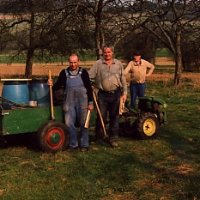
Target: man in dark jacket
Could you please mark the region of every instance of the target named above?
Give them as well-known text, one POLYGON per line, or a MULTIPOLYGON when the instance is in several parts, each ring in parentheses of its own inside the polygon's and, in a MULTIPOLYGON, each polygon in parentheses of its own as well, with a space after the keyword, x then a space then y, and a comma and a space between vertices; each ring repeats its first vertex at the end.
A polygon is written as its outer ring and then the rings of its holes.
POLYGON ((53 87, 53 90, 58 90, 63 88, 65 92, 63 106, 65 121, 70 137, 69 144, 69 148, 72 150, 77 149, 79 145, 82 151, 88 150, 89 144, 89 140, 88 129, 84 127, 86 117, 88 110, 93 110, 93 102, 92 89, 88 73, 86 70, 79 67, 79 59, 76 54, 72 54, 69 58, 69 66, 67 69, 63 69, 60 73, 56 82, 53 87), (76 125, 77 121, 80 126, 80 144, 78 144, 78 137, 76 125))

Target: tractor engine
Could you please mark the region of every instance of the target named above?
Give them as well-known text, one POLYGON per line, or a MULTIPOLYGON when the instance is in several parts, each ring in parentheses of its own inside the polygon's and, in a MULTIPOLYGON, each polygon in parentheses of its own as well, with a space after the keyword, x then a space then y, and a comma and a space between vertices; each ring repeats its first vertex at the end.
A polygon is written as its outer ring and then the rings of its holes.
POLYGON ((139 97, 138 108, 141 112, 150 112, 155 114, 158 119, 160 125, 163 124, 167 123, 166 110, 167 104, 162 100, 154 97, 150 97, 146 96, 147 97, 139 97))

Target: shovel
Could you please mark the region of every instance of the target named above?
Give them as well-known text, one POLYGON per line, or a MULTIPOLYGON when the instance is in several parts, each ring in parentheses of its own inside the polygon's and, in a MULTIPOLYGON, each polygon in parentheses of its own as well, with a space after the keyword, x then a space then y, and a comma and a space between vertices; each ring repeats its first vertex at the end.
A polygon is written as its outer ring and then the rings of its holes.
MULTIPOLYGON (((50 95, 50 106, 51 116, 51 120, 55 120, 54 110, 53 103, 53 98, 52 85, 49 85, 50 95)), ((52 81, 51 72, 49 69, 49 80, 52 81)))
POLYGON ((98 105, 96 95, 94 91, 94 88, 93 91, 93 97, 94 101, 97 111, 98 114, 100 119, 103 130, 104 135, 105 139, 108 139, 108 137, 105 126, 101 112, 98 105))

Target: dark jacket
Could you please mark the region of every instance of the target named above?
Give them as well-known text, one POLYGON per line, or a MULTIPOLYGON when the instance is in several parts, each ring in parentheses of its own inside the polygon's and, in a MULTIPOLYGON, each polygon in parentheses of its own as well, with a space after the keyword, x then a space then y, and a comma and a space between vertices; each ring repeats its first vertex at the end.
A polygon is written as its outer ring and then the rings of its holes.
MULTIPOLYGON (((87 91, 88 101, 88 102, 92 102, 93 100, 92 89, 90 80, 89 75, 87 71, 87 70, 80 68, 82 70, 81 77, 83 81, 85 87, 87 91)), ((66 75, 65 70, 64 68, 60 73, 57 80, 53 86, 53 90, 58 90, 62 88, 65 90, 66 86, 66 77, 67 79, 66 75)), ((69 66, 67 69, 69 73, 69 66)))

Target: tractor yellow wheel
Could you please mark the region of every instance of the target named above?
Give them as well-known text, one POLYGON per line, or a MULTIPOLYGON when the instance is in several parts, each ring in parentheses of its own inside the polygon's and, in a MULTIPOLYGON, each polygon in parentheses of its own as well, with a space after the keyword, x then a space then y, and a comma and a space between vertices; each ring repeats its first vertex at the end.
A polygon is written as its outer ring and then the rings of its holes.
POLYGON ((157 137, 158 133, 158 131, 159 125, 158 120, 155 114, 148 112, 144 113, 142 113, 138 118, 136 122, 136 131, 138 136, 142 139, 148 139, 157 137))
POLYGON ((151 136, 156 132, 156 124, 155 120, 154 120, 151 118, 147 118, 144 122, 143 126, 143 130, 144 134, 150 137, 151 136))

